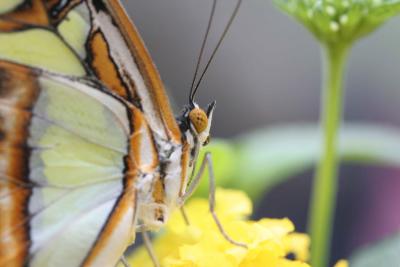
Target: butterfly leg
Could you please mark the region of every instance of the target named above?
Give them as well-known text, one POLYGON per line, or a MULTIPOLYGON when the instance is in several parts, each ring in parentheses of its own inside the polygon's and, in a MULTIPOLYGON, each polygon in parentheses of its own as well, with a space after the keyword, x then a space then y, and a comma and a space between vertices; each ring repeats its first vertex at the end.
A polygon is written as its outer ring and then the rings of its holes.
POLYGON ((207 168, 209 175, 209 208, 213 218, 220 232, 226 240, 232 244, 246 248, 248 248, 246 244, 233 240, 226 232, 223 227, 215 211, 215 194, 216 188, 215 183, 215 179, 212 161, 211 154, 210 152, 206 152, 204 157, 201 163, 199 171, 194 177, 185 194, 181 199, 181 203, 183 203, 191 196, 193 192, 197 187, 200 181, 202 176, 207 168))
POLYGON ((211 155, 208 151, 205 155, 204 159, 202 164, 206 164, 208 169, 209 177, 209 208, 213 218, 219 230, 226 240, 232 244, 235 245, 242 247, 247 248, 247 245, 243 243, 234 240, 227 234, 222 225, 215 211, 215 193, 216 189, 214 172, 213 167, 211 155))
POLYGON ((154 267, 160 267, 160 266, 159 262, 155 254, 148 232, 144 231, 142 234, 143 242, 150 257, 153 263, 154 267))
POLYGON ((183 218, 185 223, 187 226, 190 225, 190 222, 186 212, 184 208, 184 206, 181 206, 180 208, 181 214, 183 218))
POLYGON ((130 266, 125 257, 126 256, 122 256, 120 259, 120 261, 124 267, 130 267, 130 266))

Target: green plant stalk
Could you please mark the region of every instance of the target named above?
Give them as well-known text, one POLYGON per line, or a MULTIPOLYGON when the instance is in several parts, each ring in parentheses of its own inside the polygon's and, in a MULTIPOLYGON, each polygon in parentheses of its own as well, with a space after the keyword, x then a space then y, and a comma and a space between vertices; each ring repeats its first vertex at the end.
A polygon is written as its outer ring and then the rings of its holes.
POLYGON ((327 267, 329 260, 333 221, 336 203, 337 186, 338 152, 338 132, 340 125, 342 115, 343 97, 343 79, 348 49, 348 47, 337 43, 332 45, 325 45, 323 50, 324 54, 324 73, 320 122, 323 133, 321 158, 318 163, 315 175, 310 209, 309 222, 309 231, 311 238, 311 265, 314 267, 327 267))

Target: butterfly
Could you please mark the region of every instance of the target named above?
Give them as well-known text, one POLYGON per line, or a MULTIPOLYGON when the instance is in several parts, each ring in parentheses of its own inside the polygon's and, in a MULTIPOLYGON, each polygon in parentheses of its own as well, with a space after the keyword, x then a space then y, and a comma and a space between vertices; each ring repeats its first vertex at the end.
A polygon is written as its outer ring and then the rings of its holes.
POLYGON ((195 89, 191 94, 189 103, 179 118, 175 119, 159 75, 137 31, 118 0, 9 0, 0 2, 0 266, 115 266, 129 244, 133 243, 138 229, 153 230, 162 227, 171 211, 180 206, 193 191, 198 181, 197 177, 191 180, 200 149, 208 143, 215 101, 204 110, 194 102, 195 89))

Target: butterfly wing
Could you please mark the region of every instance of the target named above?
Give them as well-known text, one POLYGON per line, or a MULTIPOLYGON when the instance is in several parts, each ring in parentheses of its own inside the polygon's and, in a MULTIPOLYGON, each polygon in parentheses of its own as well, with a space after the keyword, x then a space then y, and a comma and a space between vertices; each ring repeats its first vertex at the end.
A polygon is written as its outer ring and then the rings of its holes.
POLYGON ((14 38, 10 41, 10 34, 6 35, 7 41, 0 35, 0 56, 37 66, 54 72, 60 72, 77 76, 92 75, 104 83, 108 89, 129 101, 142 111, 151 129, 161 138, 179 143, 181 138, 180 131, 169 105, 168 99, 159 75, 136 29, 129 19, 118 0, 71 0, 67 1, 47 0, 33 0, 31 1, 14 1, 14 7, 6 1, 0 5, 0 32, 12 34, 14 38), (24 54, 26 41, 31 39, 36 46, 32 46, 30 55, 24 54), (47 51, 42 51, 43 47, 50 47, 50 42, 53 48, 47 51), (11 55, 8 48, 12 44, 15 48, 11 55), (34 32, 32 28, 41 33, 34 32))
MULTIPOLYGON (((139 104, 152 130, 165 139, 180 143, 180 131, 177 125, 169 104, 167 96, 159 75, 144 44, 139 35, 134 25, 130 20, 125 11, 118 0, 111 0, 109 1, 87 1, 92 15, 92 24, 98 26, 91 29, 93 34, 89 40, 89 45, 94 53, 102 46, 96 43, 96 35, 102 35, 105 42, 109 44, 108 50, 108 54, 114 64, 115 71, 120 78, 120 82, 127 88, 131 95, 131 98, 134 102, 139 104)), ((103 80, 103 76, 100 72, 98 77, 103 80)))
POLYGON ((127 188, 125 165, 128 145, 129 125, 129 115, 127 107, 113 97, 80 81, 50 74, 39 74, 28 68, 9 63, 0 62, 0 118, 1 122, 0 133, 0 206, 0 266, 22 266, 28 258, 31 266, 78 266, 90 260, 97 251, 103 251, 101 259, 105 261, 107 255, 115 253, 113 263, 102 262, 105 266, 112 265, 124 250, 131 238, 134 219, 135 191, 127 188), (118 235, 118 242, 106 242, 105 239, 112 240, 113 235, 118 235), (115 246, 111 251, 105 246, 115 246))
POLYGON ((182 137, 173 116, 159 76, 136 30, 129 20, 118 1, 72 0, 18 0, 0 2, 0 61, 3 70, 0 74, 0 214, 0 266, 23 266, 28 260, 31 266, 112 266, 119 257, 132 237, 135 220, 136 195, 132 185, 136 167, 151 172, 157 167, 157 154, 155 140, 171 141, 178 145, 182 137), (128 149, 133 150, 135 162, 129 166, 128 149))

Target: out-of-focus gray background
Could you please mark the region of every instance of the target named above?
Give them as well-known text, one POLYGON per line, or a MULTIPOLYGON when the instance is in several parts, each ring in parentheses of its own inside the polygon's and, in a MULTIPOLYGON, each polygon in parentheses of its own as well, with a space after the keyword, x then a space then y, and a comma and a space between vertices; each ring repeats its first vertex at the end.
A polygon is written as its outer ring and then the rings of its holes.
MULTIPOLYGON (((198 94, 198 102, 203 105, 215 99, 218 103, 213 125, 213 137, 233 137, 256 128, 294 122, 318 122, 320 91, 320 51, 316 42, 303 27, 276 9, 270 0, 245 0, 239 14, 207 74, 198 94)), ((212 0, 125 0, 125 5, 139 30, 153 58, 166 85, 177 112, 187 102, 189 87, 211 7, 212 0)), ((346 165, 341 168, 341 185, 335 230, 334 258, 347 257, 354 248, 383 237, 400 228, 400 214, 397 209, 400 198, 400 172, 396 169, 346 165)), ((356 44, 351 55, 346 90, 346 102, 344 116, 346 121, 366 121, 392 125, 400 127, 400 19, 394 19, 373 35, 356 44)), ((300 175, 287 184, 280 186, 266 196, 258 212, 259 216, 279 217, 288 216, 294 220, 299 230, 305 231, 305 220, 312 170, 300 175)), ((220 0, 208 45, 209 51, 214 47, 231 12, 236 0, 220 0)))

